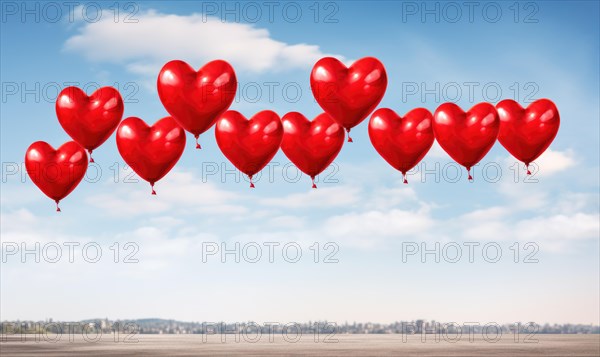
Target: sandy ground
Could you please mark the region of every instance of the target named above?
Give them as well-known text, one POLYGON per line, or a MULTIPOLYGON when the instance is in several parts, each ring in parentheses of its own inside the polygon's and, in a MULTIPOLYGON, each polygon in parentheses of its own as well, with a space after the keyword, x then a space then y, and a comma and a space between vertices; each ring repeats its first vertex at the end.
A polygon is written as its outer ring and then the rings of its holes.
POLYGON ((524 342, 525 335, 520 336, 516 342, 513 335, 503 335, 498 342, 488 342, 476 334, 472 343, 467 335, 461 336, 458 341, 453 343, 442 338, 438 343, 433 339, 433 335, 428 335, 428 341, 422 343, 421 336, 405 336, 405 342, 402 335, 343 335, 331 336, 324 342, 326 336, 305 335, 295 342, 284 339, 282 335, 263 335, 255 342, 247 341, 257 336, 248 336, 247 340, 238 334, 239 342, 236 342, 236 335, 226 335, 225 343, 221 342, 221 336, 183 335, 136 335, 129 341, 124 341, 125 337, 105 334, 97 342, 87 341, 80 335, 71 336, 63 335, 58 342, 36 341, 34 335, 14 336, 0 336, 0 356, 120 356, 127 355, 150 356, 342 356, 346 357, 359 356, 562 356, 600 356, 600 335, 539 335, 533 336, 534 341, 524 342))

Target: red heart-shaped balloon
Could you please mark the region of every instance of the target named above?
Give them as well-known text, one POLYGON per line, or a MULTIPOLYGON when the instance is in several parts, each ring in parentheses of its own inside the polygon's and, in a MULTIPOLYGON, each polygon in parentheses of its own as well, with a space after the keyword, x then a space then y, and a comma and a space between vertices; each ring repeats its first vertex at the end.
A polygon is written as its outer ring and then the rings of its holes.
POLYGON ((85 92, 77 87, 67 87, 61 91, 57 98, 55 107, 59 123, 70 137, 90 152, 90 162, 94 162, 91 156, 92 151, 105 142, 116 129, 123 116, 124 106, 120 93, 114 87, 102 87, 95 91, 91 96, 87 96, 85 92))
POLYGON ((386 108, 381 108, 374 112, 369 122, 369 136, 374 147, 379 154, 393 167, 401 172, 404 178, 404 183, 407 183, 406 177, 406 173, 420 162, 430 149, 434 142, 434 137, 432 125, 433 120, 433 116, 427 109, 421 108, 417 108, 410 111, 403 117, 398 116, 393 110, 386 108))
POLYGON ((343 128, 327 114, 323 113, 319 115, 311 122, 303 114, 296 112, 289 112, 282 119, 284 133, 281 148, 284 153, 301 171, 310 176, 313 182, 313 188, 316 188, 314 181, 315 176, 319 174, 328 167, 338 154, 343 146, 345 134, 343 128))
POLYGON ((470 174, 470 169, 484 157, 492 147, 497 138, 500 125, 497 110, 492 104, 486 103, 479 103, 472 107, 468 112, 464 112, 459 106, 453 103, 444 103, 438 107, 434 115, 433 129, 436 139, 444 150, 457 162, 467 168, 469 175, 469 180, 473 180, 470 174))
POLYGON ((217 143, 222 152, 232 164, 242 172, 249 176, 251 184, 250 187, 254 187, 252 177, 267 165, 277 152, 280 146, 283 135, 283 130, 281 121, 277 113, 269 110, 265 110, 257 113, 249 120, 237 111, 227 111, 221 115, 216 124, 215 133, 217 143))
POLYGON ((84 148, 74 141, 70 141, 63 144, 56 150, 50 145, 43 141, 37 141, 30 145, 26 152, 25 161, 26 171, 34 183, 43 193, 56 202, 57 211, 61 211, 58 206, 59 201, 71 193, 84 177, 88 164, 87 156, 84 148))
POLYGON ((200 148, 198 141, 199 135, 208 130, 223 112, 228 109, 235 97, 237 86, 237 80, 234 70, 230 64, 222 60, 211 61, 197 71, 183 61, 175 60, 165 64, 159 74, 157 84, 159 97, 163 105, 169 114, 174 117, 183 128, 194 135, 196 139, 196 148, 200 148))
MULTIPOLYGON (((368 57, 357 60, 348 68, 340 61, 330 56, 319 60, 312 69, 310 81, 312 92, 317 102, 323 109, 328 114, 348 131, 366 118, 376 107, 384 96, 387 85, 387 76, 383 64, 376 58, 368 57)), ((352 141, 349 135, 348 142, 352 141)))
POLYGON ((150 183, 152 187, 152 194, 156 194, 153 188, 154 184, 168 173, 175 165, 183 153, 185 146, 185 132, 172 117, 166 117, 159 120, 152 126, 148 126, 142 119, 135 117, 129 117, 121 122, 117 131, 117 146, 120 154, 127 164, 142 178, 150 183))
POLYGON ((513 100, 504 100, 497 104, 496 106, 500 120, 500 127, 498 139, 502 146, 508 150, 514 157, 523 162, 528 166, 533 161, 539 157, 550 145, 557 134, 560 124, 560 119, 558 110, 555 104, 551 101, 547 99, 541 99, 532 103, 525 109, 513 100))

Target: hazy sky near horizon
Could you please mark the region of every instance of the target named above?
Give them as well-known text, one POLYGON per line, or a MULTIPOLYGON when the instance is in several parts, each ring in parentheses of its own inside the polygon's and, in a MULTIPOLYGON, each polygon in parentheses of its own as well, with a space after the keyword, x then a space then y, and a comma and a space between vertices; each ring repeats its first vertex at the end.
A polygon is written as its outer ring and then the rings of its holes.
POLYGON ((0 291, 1 319, 164 318, 192 321, 258 321, 297 322, 310 320, 387 322, 420 318, 464 322, 514 322, 519 321, 600 324, 599 79, 599 2, 452 2, 268 2, 82 2, 76 7, 60 2, 3 2, 1 12, 1 227, 2 253, 0 291), (452 100, 466 109, 478 102, 513 98, 524 105, 538 98, 551 98, 561 111, 561 130, 548 151, 536 162, 538 171, 528 179, 522 166, 498 143, 474 170, 474 183, 436 144, 404 186, 400 175, 375 152, 367 133, 367 119, 352 131, 354 142, 345 144, 334 165, 319 177, 318 190, 311 190, 310 179, 299 175, 280 150, 252 190, 217 148, 213 129, 201 136, 202 150, 195 150, 189 133, 186 150, 174 170, 156 184, 157 196, 151 196, 149 185, 127 169, 117 151, 114 135, 96 151, 86 179, 61 203, 62 213, 24 174, 24 152, 33 141, 44 140, 56 147, 69 140, 55 117, 54 100, 61 89, 74 83, 90 92, 105 84, 117 87, 125 98, 125 117, 138 116, 150 124, 167 115, 155 91, 158 71, 168 60, 182 59, 195 68, 221 57, 234 65, 239 83, 238 95, 231 108, 248 116, 267 108, 281 115, 298 110, 311 119, 321 112, 310 91, 309 76, 313 64, 323 56, 336 56, 348 63, 366 56, 378 57, 386 67, 389 85, 380 107, 389 107, 401 115, 418 106, 434 111, 441 103, 452 100))

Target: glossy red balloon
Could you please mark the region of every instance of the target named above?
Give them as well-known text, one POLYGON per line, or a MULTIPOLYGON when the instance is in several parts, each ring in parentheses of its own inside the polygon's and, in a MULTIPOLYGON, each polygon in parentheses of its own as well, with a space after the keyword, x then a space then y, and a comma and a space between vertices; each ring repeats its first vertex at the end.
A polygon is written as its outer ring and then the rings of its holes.
POLYGON ((464 112, 459 106, 453 103, 445 103, 438 107, 434 115, 433 127, 435 136, 441 147, 457 162, 466 167, 469 173, 469 180, 473 180, 470 174, 470 169, 484 157, 492 147, 497 138, 500 124, 496 109, 492 104, 486 103, 479 103, 472 107, 468 112, 464 112))
POLYGON ((183 61, 175 60, 165 64, 159 74, 157 84, 159 97, 164 107, 177 121, 185 130, 193 134, 196 139, 196 148, 200 148, 198 141, 198 136, 213 126, 220 115, 229 108, 234 99, 237 88, 237 80, 234 70, 230 64, 222 60, 211 61, 197 71, 183 61))
MULTIPOLYGON (((318 104, 330 115, 348 131, 361 122, 372 112, 383 98, 387 85, 387 76, 384 66, 378 59, 371 57, 359 59, 348 68, 340 61, 330 56, 319 60, 312 69, 310 81, 312 92, 318 104)), ((349 135, 348 141, 352 141, 349 135)))
POLYGON ((55 150, 52 146, 43 141, 37 141, 30 145, 26 152, 25 163, 27 173, 34 183, 43 193, 56 202, 57 211, 61 211, 58 205, 61 200, 74 190, 76 186, 80 183, 84 176, 88 166, 88 159, 84 148, 73 140, 65 143, 55 150))
POLYGON ((92 151, 98 147, 108 139, 116 129, 123 116, 124 108, 123 100, 118 90, 112 87, 103 87, 94 92, 91 96, 87 96, 85 92, 77 87, 67 87, 61 91, 57 98, 55 107, 59 123, 70 137, 90 152, 90 162, 94 162, 91 156, 92 151))
POLYGON ((392 109, 382 108, 374 112, 369 122, 369 136, 374 147, 379 154, 393 167, 401 172, 404 177, 404 183, 407 183, 406 177, 406 173, 420 162, 430 149, 434 142, 434 137, 432 125, 433 120, 433 116, 427 109, 421 108, 417 108, 410 111, 403 117, 398 116, 392 109))
MULTIPOLYGON (((122 121, 117 131, 117 146, 120 154, 128 165, 142 178, 150 183, 152 187, 172 169, 182 155, 185 147, 185 132, 172 117, 166 117, 159 120, 153 125, 149 126, 142 120, 136 117, 130 117, 122 121)), ((156 194, 153 188, 151 194, 156 194)))
POLYGON ((525 109, 513 100, 504 100, 497 104, 496 106, 500 120, 500 128, 498 139, 502 146, 508 150, 514 157, 523 162, 528 166, 533 161, 539 157, 550 145, 557 134, 560 124, 560 118, 558 110, 555 104, 551 101, 547 99, 541 99, 532 103, 525 109))
POLYGON ((283 135, 283 130, 281 121, 277 113, 269 110, 265 110, 257 113, 250 119, 246 119, 243 115, 236 111, 227 111, 221 115, 216 124, 215 133, 217 143, 222 152, 232 164, 242 172, 249 176, 251 184, 250 187, 254 187, 252 177, 267 165, 277 152, 280 146, 283 135))
POLYGON ((310 176, 313 181, 313 188, 316 188, 314 181, 315 176, 319 174, 327 168, 339 153, 343 145, 345 136, 343 128, 327 114, 323 113, 319 115, 311 122, 303 114, 296 112, 289 112, 282 119, 284 132, 281 147, 284 153, 301 171, 310 176))

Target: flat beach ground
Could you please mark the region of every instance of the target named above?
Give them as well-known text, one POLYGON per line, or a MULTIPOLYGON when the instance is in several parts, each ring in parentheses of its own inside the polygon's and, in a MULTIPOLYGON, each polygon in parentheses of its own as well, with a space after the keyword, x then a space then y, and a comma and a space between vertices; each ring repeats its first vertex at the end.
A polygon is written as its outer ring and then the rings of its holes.
MULTIPOLYGON (((460 336, 457 342, 452 343, 442 338, 439 342, 434 341, 433 335, 427 335, 428 341, 422 342, 420 335, 405 336, 399 335, 338 335, 328 338, 329 342, 324 342, 325 336, 303 335, 298 342, 286 341, 282 335, 264 335, 256 342, 246 341, 257 336, 248 336, 247 340, 238 334, 239 342, 235 342, 236 335, 225 335, 226 343, 221 342, 222 335, 205 336, 201 335, 136 335, 130 342, 124 342, 124 336, 105 334, 96 342, 87 341, 80 335, 68 336, 64 334, 58 342, 36 341, 33 335, 3 335, 0 344, 0 356, 115 356, 131 355, 148 356, 342 356, 346 357, 361 356, 562 356, 600 356, 600 335, 534 335, 531 342, 524 342, 525 335, 520 335, 517 342, 514 335, 504 335, 496 342, 488 342, 480 335, 475 335, 473 343, 469 341, 468 335, 460 336)), ((449 339, 459 335, 449 335, 449 339)))

